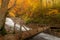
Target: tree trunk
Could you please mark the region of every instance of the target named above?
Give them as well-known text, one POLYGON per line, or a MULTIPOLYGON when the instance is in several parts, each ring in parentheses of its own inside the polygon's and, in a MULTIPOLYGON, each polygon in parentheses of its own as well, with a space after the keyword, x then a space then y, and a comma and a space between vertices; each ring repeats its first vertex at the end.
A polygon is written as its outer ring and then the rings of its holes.
POLYGON ((7 14, 8 8, 8 4, 10 0, 2 0, 2 4, 0 10, 0 34, 4 34, 2 33, 5 32, 4 25, 5 27, 5 21, 7 14))

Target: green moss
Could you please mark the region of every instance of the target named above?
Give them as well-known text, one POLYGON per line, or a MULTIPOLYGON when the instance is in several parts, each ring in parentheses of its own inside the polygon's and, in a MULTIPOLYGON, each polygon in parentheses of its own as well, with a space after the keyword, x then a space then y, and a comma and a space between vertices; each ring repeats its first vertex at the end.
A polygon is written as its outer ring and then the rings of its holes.
POLYGON ((31 20, 27 20, 25 23, 27 24, 31 23, 31 20))

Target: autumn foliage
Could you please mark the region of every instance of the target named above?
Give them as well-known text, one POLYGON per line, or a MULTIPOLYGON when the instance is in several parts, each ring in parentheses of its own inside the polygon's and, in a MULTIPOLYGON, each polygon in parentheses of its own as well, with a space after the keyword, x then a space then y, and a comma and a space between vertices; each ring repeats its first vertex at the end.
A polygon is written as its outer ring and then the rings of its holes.
MULTIPOLYGON (((48 24, 51 19, 50 19, 53 13, 53 15, 59 14, 60 12, 59 11, 60 9, 57 9, 60 8, 60 6, 59 6, 59 0, 57 1, 56 0, 35 0, 33 1, 33 0, 18 0, 16 1, 16 5, 14 7, 8 11, 10 13, 8 15, 12 17, 19 17, 22 18, 24 21, 29 23, 29 22, 35 22, 35 23, 44 23, 45 22, 46 23, 46 20, 47 20, 48 24), (48 18, 46 19, 46 14, 48 18), (49 16, 50 15, 50 16, 49 16), (50 17, 50 18, 49 17, 50 17)), ((14 4, 14 0, 12 1, 12 0, 10 0, 8 7, 9 9, 14 4)), ((1 0, 0 0, 0 5, 1 5, 1 0)))

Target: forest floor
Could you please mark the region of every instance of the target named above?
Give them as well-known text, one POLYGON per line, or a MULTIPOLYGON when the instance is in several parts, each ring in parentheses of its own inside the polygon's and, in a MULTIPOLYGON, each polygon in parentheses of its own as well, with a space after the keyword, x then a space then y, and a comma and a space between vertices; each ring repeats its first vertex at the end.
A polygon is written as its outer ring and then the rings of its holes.
POLYGON ((55 36, 60 37, 60 32, 56 32, 56 28, 55 30, 51 29, 48 30, 44 32, 55 36))

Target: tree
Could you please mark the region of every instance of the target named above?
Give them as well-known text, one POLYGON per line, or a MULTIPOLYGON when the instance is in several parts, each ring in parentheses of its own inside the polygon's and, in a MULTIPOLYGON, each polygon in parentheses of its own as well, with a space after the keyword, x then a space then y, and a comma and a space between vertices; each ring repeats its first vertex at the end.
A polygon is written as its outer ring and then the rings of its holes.
MULTIPOLYGON (((12 7, 8 8, 8 5, 10 0, 1 0, 3 2, 1 3, 1 8, 0 8, 0 34, 4 34, 2 32, 5 31, 4 25, 5 26, 5 20, 8 13, 8 10, 9 10, 15 6, 15 3, 14 4, 12 7)), ((15 2, 16 2, 16 1, 15 2)))

